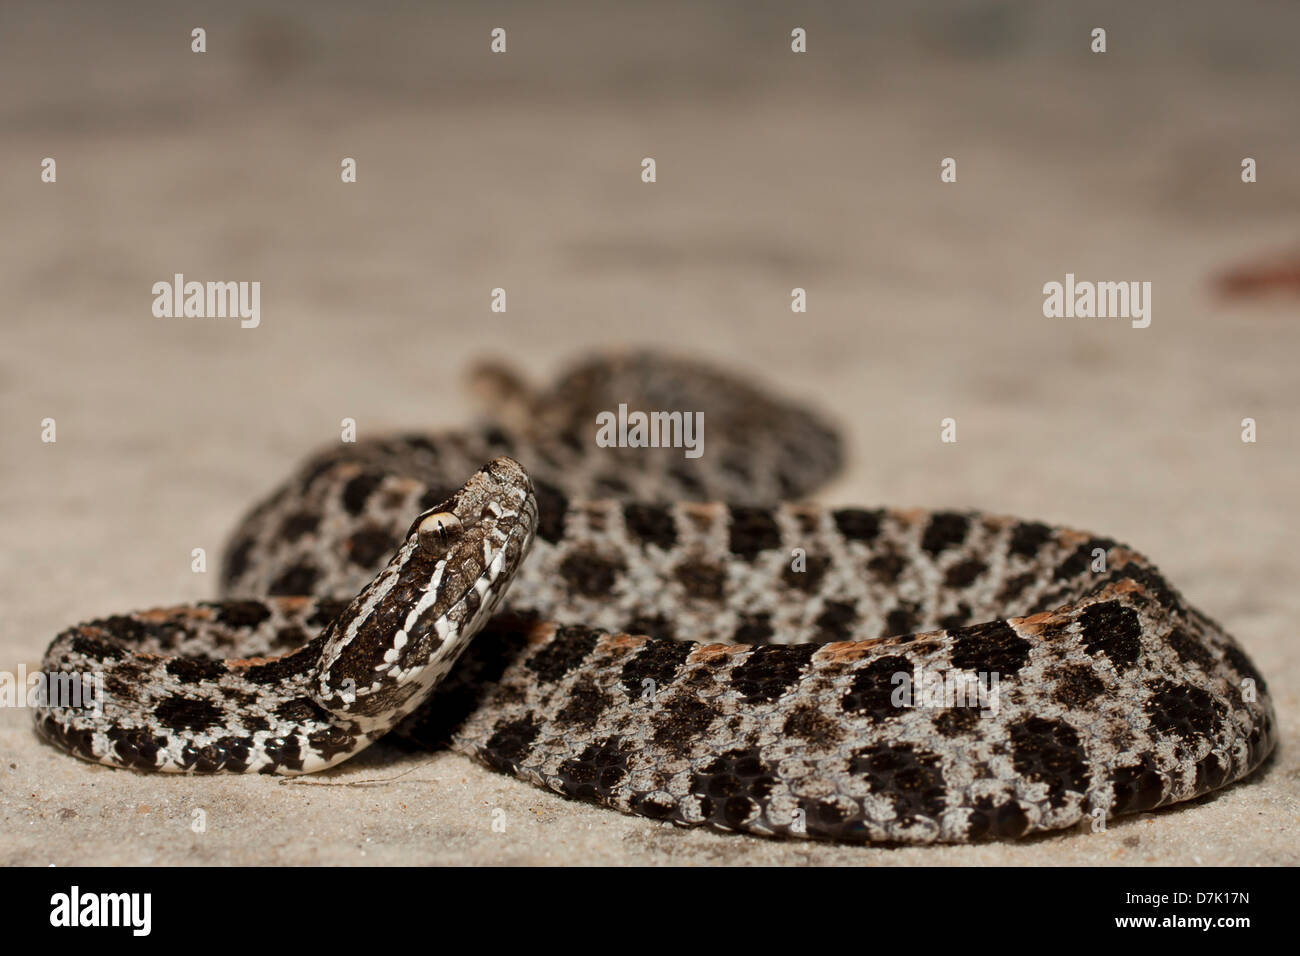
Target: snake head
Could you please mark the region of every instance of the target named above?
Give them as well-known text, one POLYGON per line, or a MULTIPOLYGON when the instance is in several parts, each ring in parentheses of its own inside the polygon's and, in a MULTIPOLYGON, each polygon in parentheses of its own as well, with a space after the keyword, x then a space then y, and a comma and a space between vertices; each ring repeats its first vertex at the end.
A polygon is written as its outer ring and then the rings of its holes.
POLYGON ((500 602, 530 546, 537 522, 537 509, 531 482, 520 463, 502 456, 485 465, 455 494, 417 517, 388 566, 354 598, 346 610, 327 627, 318 678, 312 694, 318 704, 335 715, 352 717, 369 733, 394 724, 421 703, 445 675, 500 602))

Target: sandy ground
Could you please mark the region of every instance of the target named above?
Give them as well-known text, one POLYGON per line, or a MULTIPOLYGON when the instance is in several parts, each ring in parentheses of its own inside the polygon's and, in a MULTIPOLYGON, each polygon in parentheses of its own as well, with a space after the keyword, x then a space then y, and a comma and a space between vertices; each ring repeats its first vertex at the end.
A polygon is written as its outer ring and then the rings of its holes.
POLYGON ((89 3, 57 21, 43 8, 6 5, 0 23, 0 250, 5 311, 0 368, 0 669, 33 668, 58 629, 91 616, 212 596, 215 576, 190 572, 191 548, 215 556, 240 513, 352 416, 363 433, 463 423, 469 411, 456 376, 475 356, 522 355, 543 375, 586 346, 635 342, 695 352, 744 368, 837 413, 854 450, 846 473, 823 497, 841 503, 976 507, 1097 529, 1149 553, 1190 600, 1237 634, 1274 691, 1282 743, 1274 760, 1246 783, 1189 805, 1114 823, 1105 834, 1065 834, 1012 845, 890 849, 800 845, 688 831, 564 800, 445 753, 415 756, 382 744, 335 771, 308 779, 150 777, 83 764, 37 741, 26 709, 0 709, 0 863, 465 863, 1300 864, 1298 489, 1297 299, 1224 303, 1209 282, 1224 266, 1297 247, 1297 68, 1287 60, 1298 16, 1265 4, 1136 21, 1118 4, 1090 16, 1004 4, 919 5, 915 22, 896 12, 809 15, 810 53, 788 53, 789 17, 731 7, 555 8, 431 13, 416 5, 371 21, 330 4, 315 13, 189 15, 166 3, 110 14, 89 3), (1067 274, 1153 282, 1152 325, 1042 316, 1042 286, 1067 274), (153 318, 151 285, 173 276, 262 281, 262 324, 153 318), (1094 19, 1110 25, 1110 53, 1091 56, 1084 40, 1094 19), (487 31, 509 27, 508 55, 487 55, 487 31), (188 52, 192 26, 207 25, 209 53, 188 52), (790 289, 808 289, 809 314, 790 314, 790 289), (1258 159, 1260 182, 1239 182, 1241 157, 1258 159), (339 182, 341 157, 358 158, 359 182, 339 182), (938 162, 958 158, 958 183, 940 184, 938 162), (508 313, 488 312, 490 289, 508 289, 508 313), (939 421, 957 419, 958 443, 939 443, 939 421), (658 183, 639 182, 643 156, 657 158, 658 183), (57 158, 58 183, 39 182, 44 156, 57 158), (1240 441, 1242 418, 1258 421, 1258 443, 1240 441), (40 441, 45 417, 57 420, 57 443, 40 441))

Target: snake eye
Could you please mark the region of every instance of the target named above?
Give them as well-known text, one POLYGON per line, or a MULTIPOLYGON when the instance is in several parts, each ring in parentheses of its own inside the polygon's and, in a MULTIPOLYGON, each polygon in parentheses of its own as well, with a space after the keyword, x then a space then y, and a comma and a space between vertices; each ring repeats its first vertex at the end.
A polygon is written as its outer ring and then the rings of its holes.
POLYGON ((423 519, 418 526, 418 543, 422 549, 435 552, 442 552, 462 531, 462 524, 455 514, 448 512, 436 512, 423 519))

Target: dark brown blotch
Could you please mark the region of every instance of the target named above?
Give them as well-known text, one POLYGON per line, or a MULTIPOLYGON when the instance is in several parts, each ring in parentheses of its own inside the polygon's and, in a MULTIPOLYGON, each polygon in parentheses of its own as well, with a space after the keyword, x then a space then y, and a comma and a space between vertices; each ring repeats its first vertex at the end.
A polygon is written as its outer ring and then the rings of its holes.
POLYGON ((683 691, 674 694, 662 703, 661 707, 656 710, 652 719, 653 740, 657 745, 679 751, 686 751, 691 743, 706 734, 719 713, 712 704, 688 691, 683 691))
POLYGON ((832 511, 832 516, 839 533, 848 540, 870 544, 880 533, 883 511, 849 508, 832 511))
POLYGON ((608 797, 626 777, 628 759, 634 751, 634 745, 617 737, 612 737, 590 744, 576 757, 563 761, 557 769, 559 789, 567 795, 579 799, 597 801, 608 797))
POLYGON ((724 568, 711 562, 694 559, 681 562, 674 571, 674 576, 684 589, 688 598, 712 601, 721 600, 725 591, 726 573, 724 568))
POLYGON ((987 569, 987 565, 978 558, 970 558, 950 567, 945 574, 945 585, 951 588, 966 588, 975 582, 987 569))
POLYGON ((652 545, 665 550, 671 549, 677 542, 677 532, 671 509, 665 506, 640 503, 628 503, 623 507, 624 520, 628 531, 645 545, 652 545))
POLYGON ((849 762, 849 772, 860 777, 873 794, 888 799, 894 808, 899 826, 909 826, 921 819, 937 821, 944 809, 946 801, 946 785, 943 777, 941 760, 938 755, 906 743, 869 745, 854 751, 849 762))
POLYGON ((1011 726, 1010 730, 1013 764, 1018 774, 1032 781, 1044 783, 1048 788, 1048 801, 1054 809, 1069 803, 1068 794, 1080 797, 1087 792, 1090 776, 1084 752, 1075 729, 1064 721, 1032 717, 1011 726))
POLYGON ((803 592, 807 594, 815 594, 820 587, 831 560, 826 556, 805 555, 803 562, 802 570, 796 570, 793 566, 793 562, 785 567, 782 574, 782 580, 789 587, 803 592))
POLYGON ((850 688, 841 699, 841 707, 847 714, 867 717, 877 722, 897 717, 904 710, 893 703, 893 691, 897 686, 894 675, 903 674, 910 680, 913 675, 913 664, 903 656, 891 655, 869 661, 857 669, 850 684, 850 688))
POLYGON ((270 585, 269 592, 272 596, 286 596, 311 594, 320 576, 320 570, 306 560, 302 560, 297 564, 290 567, 280 574, 270 585))
POLYGON ((783 735, 800 738, 821 749, 837 743, 844 736, 844 730, 840 723, 825 714, 813 704, 800 704, 792 710, 783 726, 783 735))
POLYGON ((161 725, 176 731, 190 731, 201 732, 222 724, 225 718, 223 711, 208 700, 176 696, 166 698, 157 704, 154 710, 154 716, 161 725))
POLYGON ((731 506, 730 511, 729 544, 730 551, 746 560, 752 560, 763 551, 778 548, 781 544, 780 530, 773 512, 769 509, 753 507, 731 506))
POLYGON ((813 644, 796 645, 770 645, 757 647, 731 674, 732 683, 745 704, 766 703, 778 699, 794 686, 807 668, 810 660, 818 647, 813 644))
POLYGON ((1110 601, 1088 606, 1079 615, 1084 647, 1091 655, 1104 654, 1118 670, 1124 670, 1136 663, 1141 655, 1141 623, 1136 612, 1114 601, 1110 601))
POLYGON ((220 661, 205 657, 193 656, 181 656, 170 659, 166 666, 166 672, 184 684, 195 684, 205 681, 215 681, 228 672, 225 665, 220 661))
POLYGON ((648 642, 623 666, 620 677, 620 684, 629 698, 640 697, 646 688, 645 680, 652 681, 656 692, 670 683, 674 678, 690 653, 696 645, 692 642, 662 639, 648 642))
POLYGON ((626 568, 618 555, 606 556, 592 549, 583 549, 569 553, 560 564, 559 572, 571 589, 576 593, 591 597, 599 597, 607 595, 612 591, 626 568))
POLYGON ((1025 522, 1016 525, 1011 534, 1009 549, 1011 554, 1027 558, 1033 558, 1039 550, 1052 536, 1051 527, 1039 522, 1025 522))
POLYGON ((362 512, 371 494, 378 488, 385 478, 384 472, 362 472, 349 480, 344 486, 341 497, 342 503, 349 515, 356 516, 362 512))
POLYGON ((1087 707, 1105 692, 1106 685, 1089 666, 1081 664, 1062 665, 1049 675, 1055 684, 1051 693, 1052 699, 1066 707, 1077 708, 1087 707))
POLYGON ((566 626, 558 629, 553 639, 527 661, 525 666, 544 682, 554 682, 559 680, 579 665, 595 648, 601 632, 581 626, 566 626))
POLYGON ((922 536, 921 548, 933 556, 949 548, 956 547, 964 542, 969 530, 970 520, 968 515, 954 512, 938 512, 933 514, 922 536))
POLYGON ((962 669, 988 673, 997 673, 1001 678, 1014 677, 1029 659, 1031 644, 1016 633, 1007 622, 999 620, 962 628, 952 632, 953 643, 951 657, 954 666, 962 669))
POLYGON ((395 552, 400 542, 398 538, 389 530, 379 526, 371 525, 356 532, 346 541, 346 547, 349 561, 354 565, 368 569, 380 567, 391 554, 395 552))

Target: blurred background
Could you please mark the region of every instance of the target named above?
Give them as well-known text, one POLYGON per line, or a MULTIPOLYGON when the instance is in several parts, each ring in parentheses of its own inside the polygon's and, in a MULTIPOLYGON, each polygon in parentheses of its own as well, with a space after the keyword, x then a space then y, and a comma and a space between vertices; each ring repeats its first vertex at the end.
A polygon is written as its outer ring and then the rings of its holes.
MULTIPOLYGON (((475 357, 510 358, 542 379, 590 348, 635 344, 698 355, 735 367, 835 415, 850 442, 849 468, 823 499, 872 505, 980 508, 1094 529, 1147 552, 1190 599, 1240 638, 1274 688, 1284 736, 1296 728, 1297 649, 1297 326, 1300 189, 1300 6, 1280 3, 966 3, 449 3, 4 4, 0 9, 0 517, 0 669, 34 662, 57 629, 93 615, 212 596, 224 536, 248 506, 353 417, 362 438, 390 428, 455 427, 471 413, 459 376, 475 357), (180 272, 195 280, 261 281, 261 326, 242 330, 236 320, 154 318, 152 285, 180 272), (1042 286, 1069 273, 1081 279, 1152 282, 1152 326, 1134 330, 1125 319, 1045 319, 1042 286), (190 572, 192 548, 207 548, 210 574, 190 572), (958 443, 940 443, 940 420, 956 419, 958 443), (791 313, 792 288, 807 289, 808 313, 791 313), (1258 161, 1258 183, 1241 183, 1242 158, 1258 161), (357 159, 357 183, 339 181, 343 157, 357 159), (40 181, 42 158, 57 159, 57 184, 40 181), (944 157, 957 159, 957 183, 939 182, 944 157), (494 27, 507 30, 507 53, 489 52, 494 27), (40 442, 43 418, 57 420, 57 444, 40 442), (1258 443, 1240 441, 1244 417, 1257 420, 1258 443), (793 28, 807 30, 807 53, 790 52, 793 28), (1105 54, 1090 52, 1092 28, 1107 30, 1105 54), (656 159, 657 183, 641 182, 642 158, 656 159), (207 52, 190 52, 193 28, 205 28, 207 52), (507 291, 508 312, 489 311, 496 287, 507 291)), ((24 714, 0 713, 6 743, 36 754, 24 714)), ((1221 828, 1221 854, 1252 852, 1221 828)))

